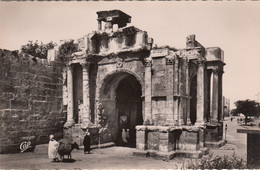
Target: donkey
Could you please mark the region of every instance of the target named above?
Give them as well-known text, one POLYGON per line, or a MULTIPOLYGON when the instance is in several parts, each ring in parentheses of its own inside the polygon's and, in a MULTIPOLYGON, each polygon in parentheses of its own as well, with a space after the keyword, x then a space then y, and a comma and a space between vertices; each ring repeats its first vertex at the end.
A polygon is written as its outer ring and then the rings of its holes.
POLYGON ((61 159, 64 160, 64 155, 68 155, 68 159, 71 159, 71 153, 73 149, 75 149, 79 150, 79 147, 77 143, 75 141, 73 144, 69 143, 60 142, 60 147, 59 145, 58 152, 59 154, 61 159))

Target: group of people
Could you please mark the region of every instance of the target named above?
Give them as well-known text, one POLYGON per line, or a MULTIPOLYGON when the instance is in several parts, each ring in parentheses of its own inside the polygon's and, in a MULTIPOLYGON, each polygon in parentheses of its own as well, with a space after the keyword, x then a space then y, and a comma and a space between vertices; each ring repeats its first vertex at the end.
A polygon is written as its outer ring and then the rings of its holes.
MULTIPOLYGON (((50 135, 49 138, 48 155, 49 159, 51 159, 51 162, 59 162, 59 158, 58 160, 59 155, 58 151, 60 144, 59 142, 55 140, 54 135, 50 135)), ((91 142, 90 133, 87 131, 83 141, 84 149, 84 153, 87 154, 87 153, 90 154, 90 148, 91 142)))

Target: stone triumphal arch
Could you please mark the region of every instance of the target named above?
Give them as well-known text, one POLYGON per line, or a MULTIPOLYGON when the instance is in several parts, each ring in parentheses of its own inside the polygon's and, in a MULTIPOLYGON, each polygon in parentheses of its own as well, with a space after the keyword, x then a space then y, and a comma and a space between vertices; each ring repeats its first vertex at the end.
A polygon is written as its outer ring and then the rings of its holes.
POLYGON ((163 152, 171 158, 178 155, 199 157, 207 153, 207 147, 217 147, 223 145, 222 100, 222 77, 224 64, 223 51, 218 47, 205 48, 197 41, 194 34, 187 37, 186 48, 178 49, 166 46, 162 47, 153 47, 153 38, 149 38, 147 33, 133 26, 127 27, 131 20, 130 16, 119 10, 97 12, 98 18, 98 30, 78 39, 78 52, 73 53, 68 59, 63 72, 63 98, 64 110, 67 114, 67 120, 64 126, 64 136, 81 144, 86 130, 90 131, 93 145, 113 142, 117 145, 122 145, 136 148, 145 155, 159 155, 163 152), (128 132, 128 142, 124 143, 121 137, 122 131, 128 132))

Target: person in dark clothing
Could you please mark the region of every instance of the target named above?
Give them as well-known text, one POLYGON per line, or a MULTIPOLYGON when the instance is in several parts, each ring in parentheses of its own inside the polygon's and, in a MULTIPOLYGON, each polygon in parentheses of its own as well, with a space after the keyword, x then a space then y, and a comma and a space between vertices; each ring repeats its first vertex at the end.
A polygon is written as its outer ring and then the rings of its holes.
POLYGON ((86 153, 90 154, 90 146, 91 142, 90 133, 87 131, 83 141, 84 148, 84 152, 86 155, 86 153))

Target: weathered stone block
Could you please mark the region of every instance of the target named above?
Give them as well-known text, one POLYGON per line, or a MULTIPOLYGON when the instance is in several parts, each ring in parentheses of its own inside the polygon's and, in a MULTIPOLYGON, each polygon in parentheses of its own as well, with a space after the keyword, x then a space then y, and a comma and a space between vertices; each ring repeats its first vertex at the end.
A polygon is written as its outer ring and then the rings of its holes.
POLYGON ((28 109, 28 101, 24 100, 11 100, 11 108, 14 109, 26 109, 24 110, 28 109))
POLYGON ((0 97, 0 109, 9 109, 10 107, 10 101, 5 99, 1 99, 0 97))
POLYGON ((149 132, 148 133, 148 149, 153 150, 159 150, 159 132, 155 132, 151 131, 149 132))
POLYGON ((186 150, 195 150, 199 149, 199 132, 197 131, 186 131, 184 130, 180 136, 178 144, 179 149, 186 150))

